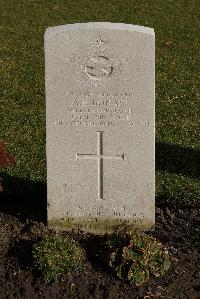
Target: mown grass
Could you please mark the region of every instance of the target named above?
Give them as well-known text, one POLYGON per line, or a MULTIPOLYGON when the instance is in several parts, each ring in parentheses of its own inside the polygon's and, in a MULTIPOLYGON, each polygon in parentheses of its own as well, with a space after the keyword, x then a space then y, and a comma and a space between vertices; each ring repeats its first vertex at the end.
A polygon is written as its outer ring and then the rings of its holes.
POLYGON ((45 101, 44 78, 44 60, 43 37, 45 29, 49 27, 64 24, 81 22, 102 21, 136 24, 154 28, 156 36, 156 128, 157 154, 156 191, 158 199, 193 204, 200 198, 199 174, 200 128, 199 117, 200 113, 199 78, 200 61, 199 57, 200 23, 200 0, 155 1, 133 0, 76 0, 72 1, 56 0, 51 1, 43 0, 2 0, 0 5, 1 21, 1 84, 0 117, 1 122, 0 131, 0 138, 6 142, 9 150, 16 158, 17 167, 4 170, 4 175, 13 176, 33 181, 46 182, 45 144, 45 101))

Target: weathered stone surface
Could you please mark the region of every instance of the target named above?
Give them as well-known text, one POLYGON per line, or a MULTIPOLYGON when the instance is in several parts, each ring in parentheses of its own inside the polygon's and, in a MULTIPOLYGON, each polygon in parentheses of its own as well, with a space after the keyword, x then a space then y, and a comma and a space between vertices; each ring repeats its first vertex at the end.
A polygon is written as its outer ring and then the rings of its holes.
POLYGON ((106 23, 88 23, 61 26, 48 28, 45 34, 46 83, 47 171, 48 199, 48 222, 49 226, 66 230, 76 228, 97 233, 109 232, 126 227, 138 227, 142 229, 149 229, 153 227, 154 223, 155 206, 154 201, 154 50, 154 33, 153 29, 140 26, 106 23))

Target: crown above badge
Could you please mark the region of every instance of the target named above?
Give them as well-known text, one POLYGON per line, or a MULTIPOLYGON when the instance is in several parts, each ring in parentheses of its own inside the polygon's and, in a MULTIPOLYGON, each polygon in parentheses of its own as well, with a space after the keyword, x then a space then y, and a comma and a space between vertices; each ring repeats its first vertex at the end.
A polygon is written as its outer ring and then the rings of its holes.
POLYGON ((108 41, 103 39, 102 37, 98 37, 98 38, 92 41, 91 40, 91 45, 96 47, 101 48, 102 46, 106 46, 109 42, 108 41))

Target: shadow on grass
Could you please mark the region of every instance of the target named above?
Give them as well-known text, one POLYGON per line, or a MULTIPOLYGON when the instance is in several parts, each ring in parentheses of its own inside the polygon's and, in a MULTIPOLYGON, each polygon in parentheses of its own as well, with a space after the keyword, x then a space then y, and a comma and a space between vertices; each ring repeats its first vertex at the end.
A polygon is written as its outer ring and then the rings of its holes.
POLYGON ((173 173, 190 177, 194 177, 199 178, 200 176, 200 152, 196 150, 189 148, 185 148, 180 146, 168 144, 166 143, 157 142, 156 145, 156 170, 159 171, 165 171, 171 173, 173 173))
POLYGON ((47 192, 46 183, 36 182, 20 179, 16 177, 12 177, 5 175, 0 174, 3 178, 3 187, 4 191, 0 193, 0 211, 6 214, 12 215, 23 221, 29 219, 40 222, 47 223, 47 192))
MULTIPOLYGON (((2 175, 4 182, 4 191, 0 193, 0 211, 17 217, 21 220, 29 219, 47 224, 47 189, 45 183, 30 181, 15 177, 10 177, 6 175, 2 175)), ((159 142, 156 145, 156 170, 179 174, 199 178, 200 176, 200 156, 198 151, 191 149, 159 142)), ((169 190, 166 190, 165 194, 159 196, 156 200, 157 205, 166 203, 166 198, 168 203, 175 201, 169 197, 169 190)))

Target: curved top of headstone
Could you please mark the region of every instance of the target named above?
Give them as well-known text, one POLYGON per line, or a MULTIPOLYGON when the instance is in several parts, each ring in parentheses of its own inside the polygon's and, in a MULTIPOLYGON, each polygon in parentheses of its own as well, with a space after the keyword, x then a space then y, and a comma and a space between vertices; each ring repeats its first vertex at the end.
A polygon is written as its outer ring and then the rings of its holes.
POLYGON ((45 35, 51 33, 57 33, 65 31, 82 30, 96 30, 100 29, 104 30, 108 29, 115 30, 125 30, 143 33, 146 34, 150 34, 154 35, 154 31, 152 28, 136 25, 120 23, 102 22, 91 22, 87 23, 80 23, 70 24, 52 27, 47 28, 45 32, 45 35))

